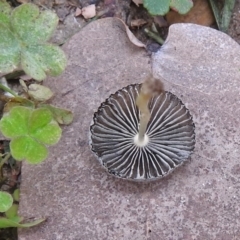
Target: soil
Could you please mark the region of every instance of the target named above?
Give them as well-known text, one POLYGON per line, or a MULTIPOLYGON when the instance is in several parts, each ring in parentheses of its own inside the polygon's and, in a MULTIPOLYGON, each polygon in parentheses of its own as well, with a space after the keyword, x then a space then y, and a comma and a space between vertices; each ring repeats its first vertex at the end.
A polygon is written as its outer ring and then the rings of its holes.
MULTIPOLYGON (((137 7, 131 0, 69 0, 71 1, 63 0, 53 0, 49 1, 43 0, 34 0, 30 1, 24 0, 8 0, 14 8, 24 2, 32 2, 44 9, 51 9, 56 12, 60 19, 58 28, 51 41, 60 45, 64 44, 69 38, 92 20, 85 20, 80 16, 75 16, 76 9, 81 8, 90 4, 96 4, 97 8, 97 16, 93 19, 97 19, 105 17, 118 17, 124 20, 133 32, 135 36, 147 45, 150 52, 154 52, 160 48, 160 44, 147 36, 144 31, 144 27, 153 31, 157 29, 160 36, 164 39, 166 38, 168 31, 168 25, 166 20, 161 17, 152 18, 142 6, 137 7), (133 25, 134 20, 142 20, 140 21, 135 21, 134 26, 133 25), (153 29, 153 24, 157 28, 153 29)), ((0 183, 0 189, 8 191, 12 193, 15 188, 19 187, 20 171, 20 165, 12 159, 5 163, 1 171, 5 178, 4 182, 0 183)), ((234 40, 240 44, 240 0, 236 0, 236 4, 232 16, 229 28, 228 33, 234 40)), ((13 240, 17 239, 17 230, 13 228, 7 229, 0 229, 0 240, 13 240)), ((3 151, 7 143, 0 142, 0 150, 3 151)))
MULTIPOLYGON (((19 185, 20 181, 19 181, 21 166, 21 162, 17 162, 12 158, 10 157, 6 163, 5 163, 0 171, 0 190, 7 191, 10 193, 13 193, 15 189, 19 188, 19 185)), ((17 229, 15 228, 9 228, 7 229, 0 229, 0 240, 13 240, 17 239, 17 229)), ((3 154, 7 152, 9 152, 9 142, 7 141, 1 141, 0 144, 0 150, 1 154, 3 154)), ((0 213, 0 217, 5 215, 0 213)))

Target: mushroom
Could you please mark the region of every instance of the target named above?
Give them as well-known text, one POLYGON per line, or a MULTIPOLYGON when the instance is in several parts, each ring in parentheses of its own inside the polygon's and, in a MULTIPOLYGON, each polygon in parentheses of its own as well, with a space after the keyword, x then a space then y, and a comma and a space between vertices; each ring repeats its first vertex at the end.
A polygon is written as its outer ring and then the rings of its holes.
POLYGON ((113 94, 103 102, 94 115, 92 124, 90 127, 90 141, 91 149, 103 167, 111 174, 120 178, 137 181, 146 181, 158 179, 167 175, 189 158, 194 149, 195 141, 195 126, 189 111, 180 100, 173 93, 163 91, 163 86, 160 81, 153 78, 150 78, 142 84, 136 84, 125 87, 113 94))

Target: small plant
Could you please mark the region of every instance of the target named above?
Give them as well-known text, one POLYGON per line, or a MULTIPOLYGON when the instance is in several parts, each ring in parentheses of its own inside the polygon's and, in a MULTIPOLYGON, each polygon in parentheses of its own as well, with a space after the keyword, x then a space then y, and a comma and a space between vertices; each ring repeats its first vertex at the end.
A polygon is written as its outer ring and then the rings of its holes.
MULTIPOLYGON (((54 76, 59 74, 64 70, 66 63, 66 58, 63 51, 58 47, 46 42, 51 36, 57 25, 58 21, 57 15, 50 11, 46 11, 40 12, 37 6, 33 4, 24 4, 12 10, 9 4, 4 0, 0 0, 0 48, 2 49, 0 53, 0 72, 8 73, 11 71, 22 68, 28 75, 37 80, 42 80, 49 74, 54 76)), ((25 92, 24 96, 19 96, 9 88, 1 84, 0 88, 10 93, 12 96, 7 98, 7 103, 4 109, 4 114, 0 122, 0 129, 3 135, 11 140, 10 145, 10 150, 13 157, 17 160, 26 160, 30 163, 39 163, 46 159, 48 152, 47 146, 56 144, 59 140, 61 136, 61 129, 58 124, 69 124, 72 120, 72 113, 67 110, 57 108, 46 103, 53 95, 50 89, 38 84, 32 84, 27 87, 24 81, 19 80, 25 92)))
POLYGON ((5 216, 0 217, 0 228, 17 227, 21 227, 21 228, 25 227, 29 227, 34 226, 44 221, 46 219, 41 219, 27 223, 21 223, 23 220, 23 218, 19 216, 18 215, 17 210, 18 212, 18 204, 14 202, 20 201, 19 200, 19 191, 18 189, 14 191, 13 196, 10 194, 6 192, 2 191, 0 191, 0 213, 4 214, 5 216))
POLYGON ((170 8, 180 13, 181 14, 185 14, 192 8, 193 4, 192 0, 143 0, 144 7, 146 8, 151 15, 160 15, 162 16, 169 12, 170 8))
POLYGON ((51 145, 56 144, 59 140, 61 136, 61 129, 58 124, 54 119, 52 115, 51 111, 46 108, 31 109, 27 107, 21 106, 14 107, 6 114, 4 116, 0 122, 0 130, 2 131, 3 135, 11 139, 10 146, 11 153, 13 157, 17 160, 26 160, 30 163, 38 163, 42 161, 47 157, 48 151, 46 145, 51 145))
POLYGON ((214 0, 210 0, 210 2, 216 21, 216 22, 220 31, 227 32, 230 22, 232 13, 234 8, 235 2, 235 0, 225 0, 223 1, 224 3, 222 10, 218 9, 219 1, 214 0))
POLYGON ((66 65, 66 58, 63 51, 59 47, 47 42, 50 38, 58 23, 58 18, 56 14, 48 10, 40 12, 37 6, 31 3, 23 4, 13 10, 11 8, 9 4, 4 0, 0 0, 0 50, 1 48, 0 57, 0 73, 8 73, 18 69, 22 69, 30 76, 36 80, 40 81, 46 78, 46 74, 56 76, 63 72, 66 65))
MULTIPOLYGON (((59 47, 47 42, 50 38, 58 23, 58 18, 56 14, 48 10, 40 12, 36 5, 29 3, 21 5, 13 10, 9 4, 4 0, 0 0, 0 80, 5 80, 4 75, 16 71, 22 70, 29 76, 38 81, 45 79, 47 75, 56 76, 62 73, 66 65, 66 58, 64 53, 59 47)), ((50 89, 39 84, 30 84, 28 87, 23 80, 19 81, 25 92, 20 96, 8 87, 7 84, 0 83, 0 88, 9 94, 0 95, 1 99, 6 101, 2 118, 0 121, 0 130, 4 136, 10 139, 10 151, 1 155, 0 170, 4 164, 11 155, 18 161, 25 160, 32 164, 40 163, 46 159, 48 154, 48 146, 56 144, 61 137, 62 131, 59 124, 70 124, 74 116, 70 111, 53 106, 46 102, 52 98, 53 94, 50 89)), ((16 203, 18 194, 14 193, 12 198, 12 195, 6 192, 0 191, 0 228, 15 227, 28 227, 33 226, 45 220, 46 219, 40 219, 30 223, 22 223, 23 219, 17 215, 18 204, 16 203)))

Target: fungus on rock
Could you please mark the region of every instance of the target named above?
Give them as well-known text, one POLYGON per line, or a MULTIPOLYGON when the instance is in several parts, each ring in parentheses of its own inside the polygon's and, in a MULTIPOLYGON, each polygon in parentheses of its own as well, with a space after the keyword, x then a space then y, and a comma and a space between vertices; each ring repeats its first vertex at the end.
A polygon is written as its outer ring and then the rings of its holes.
POLYGON ((154 180, 166 176, 187 159, 193 151, 195 143, 194 123, 188 109, 184 105, 174 94, 164 91, 161 81, 150 77, 142 84, 136 84, 127 86, 113 94, 103 102, 94 115, 92 124, 90 128, 90 142, 91 148, 99 161, 107 170, 110 174, 121 178, 138 181, 143 181, 154 180))

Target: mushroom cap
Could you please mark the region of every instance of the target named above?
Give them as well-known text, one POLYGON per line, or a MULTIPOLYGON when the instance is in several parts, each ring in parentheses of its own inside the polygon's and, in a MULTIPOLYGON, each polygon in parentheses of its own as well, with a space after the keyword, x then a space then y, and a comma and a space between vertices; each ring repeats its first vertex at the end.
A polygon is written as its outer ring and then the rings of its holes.
POLYGON ((92 124, 90 127, 90 143, 91 149, 103 167, 111 174, 120 178, 137 181, 146 181, 159 179, 167 175, 189 158, 194 149, 195 143, 195 126, 189 111, 179 99, 173 94, 169 92, 164 92, 159 95, 152 98, 149 102, 149 108, 151 113, 151 117, 148 123, 145 136, 148 138, 148 142, 142 146, 136 145, 135 140, 138 133, 140 113, 135 103, 135 101, 140 91, 141 83, 127 86, 113 94, 103 102, 94 115, 92 124))

